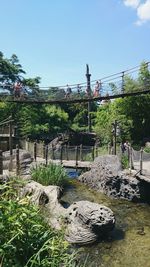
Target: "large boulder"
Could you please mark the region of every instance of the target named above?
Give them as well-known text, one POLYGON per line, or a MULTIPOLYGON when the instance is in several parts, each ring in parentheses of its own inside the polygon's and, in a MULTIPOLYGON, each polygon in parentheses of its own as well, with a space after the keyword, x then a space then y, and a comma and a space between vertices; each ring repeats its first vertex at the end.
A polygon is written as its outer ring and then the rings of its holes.
POLYGON ((79 201, 77 202, 72 204, 67 210, 66 217, 65 217, 67 224, 66 238, 70 243, 85 244, 91 243, 95 241, 99 238, 106 235, 113 229, 115 224, 115 220, 113 212, 107 207, 103 205, 98 204, 87 201, 79 201))
POLYGON ((134 175, 130 174, 127 170, 122 171, 121 164, 120 160, 119 160, 118 156, 114 155, 108 155, 104 156, 100 156, 96 158, 92 166, 91 170, 79 176, 78 180, 88 185, 92 188, 96 190, 104 193, 108 195, 109 196, 116 198, 121 198, 133 201, 138 201, 143 200, 145 190, 144 187, 144 183, 134 175))
POLYGON ((24 197, 28 195, 30 196, 30 201, 38 206, 42 205, 46 215, 46 220, 53 228, 60 229, 65 226, 66 232, 65 236, 67 241, 71 243, 80 244, 87 244, 92 243, 104 235, 108 234, 113 228, 115 224, 115 219, 112 211, 108 208, 102 205, 101 205, 87 201, 81 201, 74 203, 66 210, 60 203, 61 189, 57 186, 44 186, 34 181, 32 181, 23 188, 21 192, 21 196, 24 197))

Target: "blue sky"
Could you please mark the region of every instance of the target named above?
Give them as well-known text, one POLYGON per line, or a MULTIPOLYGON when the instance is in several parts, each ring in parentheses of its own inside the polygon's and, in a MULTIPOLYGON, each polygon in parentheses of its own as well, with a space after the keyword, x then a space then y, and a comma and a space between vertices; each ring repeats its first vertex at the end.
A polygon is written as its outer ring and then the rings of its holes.
POLYGON ((68 0, 0 0, 0 8, 1 12, 0 19, 0 49, 8 59, 14 53, 17 55, 28 77, 40 76, 42 78, 41 83, 42 86, 52 86, 79 83, 85 81, 85 74, 86 64, 89 64, 92 80, 99 79, 107 75, 112 74, 139 65, 143 60, 150 61, 150 0, 68 0))

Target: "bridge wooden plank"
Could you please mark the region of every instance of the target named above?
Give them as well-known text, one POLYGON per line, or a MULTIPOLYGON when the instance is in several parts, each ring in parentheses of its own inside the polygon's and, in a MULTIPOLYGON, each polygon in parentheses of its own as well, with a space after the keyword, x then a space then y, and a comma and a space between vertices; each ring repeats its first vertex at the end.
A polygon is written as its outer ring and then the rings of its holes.
MULTIPOLYGON (((78 163, 76 166, 76 161, 74 160, 62 160, 62 166, 68 168, 83 168, 83 169, 85 168, 90 169, 92 165, 92 162, 86 161, 78 161, 78 163)), ((32 164, 34 165, 38 164, 37 165, 41 163, 41 164, 45 164, 45 159, 37 157, 37 161, 32 164)), ((49 161, 48 159, 48 163, 53 162, 51 163, 57 164, 61 164, 60 160, 54 160, 50 159, 49 161)))

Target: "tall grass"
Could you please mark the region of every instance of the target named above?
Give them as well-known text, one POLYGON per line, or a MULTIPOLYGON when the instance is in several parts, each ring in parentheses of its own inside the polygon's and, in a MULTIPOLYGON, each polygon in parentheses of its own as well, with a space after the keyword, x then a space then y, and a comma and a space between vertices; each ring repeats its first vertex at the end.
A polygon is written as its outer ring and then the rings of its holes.
POLYGON ((42 184, 43 185, 47 186, 48 185, 55 185, 63 187, 67 182, 67 177, 68 177, 66 172, 61 165, 57 165, 53 163, 50 163, 50 164, 46 166, 42 165, 37 166, 31 170, 31 175, 32 179, 42 184))
POLYGON ((59 267, 61 266, 66 267, 70 267, 74 266, 74 254, 68 254, 68 243, 64 241, 64 237, 63 232, 53 230, 48 226, 44 222, 42 217, 39 212, 38 208, 30 204, 27 198, 23 199, 19 199, 17 195, 13 194, 13 200, 12 197, 12 191, 16 192, 11 183, 4 185, 0 185, 0 266, 3 267, 59 267))

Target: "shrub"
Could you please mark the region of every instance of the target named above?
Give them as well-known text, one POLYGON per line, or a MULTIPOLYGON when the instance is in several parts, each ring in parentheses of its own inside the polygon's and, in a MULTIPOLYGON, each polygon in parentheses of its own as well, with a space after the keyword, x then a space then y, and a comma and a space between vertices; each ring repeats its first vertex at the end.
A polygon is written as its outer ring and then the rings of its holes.
POLYGON ((17 196, 16 199, 13 194, 13 199, 10 198, 9 190, 12 189, 10 185, 0 185, 1 194, 0 195, 0 262, 0 266, 5 267, 50 267, 54 266, 57 267, 61 266, 68 267, 74 266, 74 255, 68 255, 68 243, 64 241, 64 237, 62 232, 53 230, 48 226, 44 222, 42 217, 39 212, 38 208, 30 204, 27 198, 19 200, 17 196))
POLYGON ((57 165, 53 163, 51 163, 47 166, 41 165, 37 166, 31 170, 31 173, 32 179, 42 184, 43 185, 47 186, 48 185, 54 185, 63 186, 66 184, 67 180, 67 174, 65 170, 61 165, 57 165))
POLYGON ((144 150, 146 153, 150 153, 150 147, 146 146, 148 147, 144 147, 144 150))
POLYGON ((125 169, 129 168, 129 164, 128 155, 123 154, 121 158, 122 168, 125 169))

